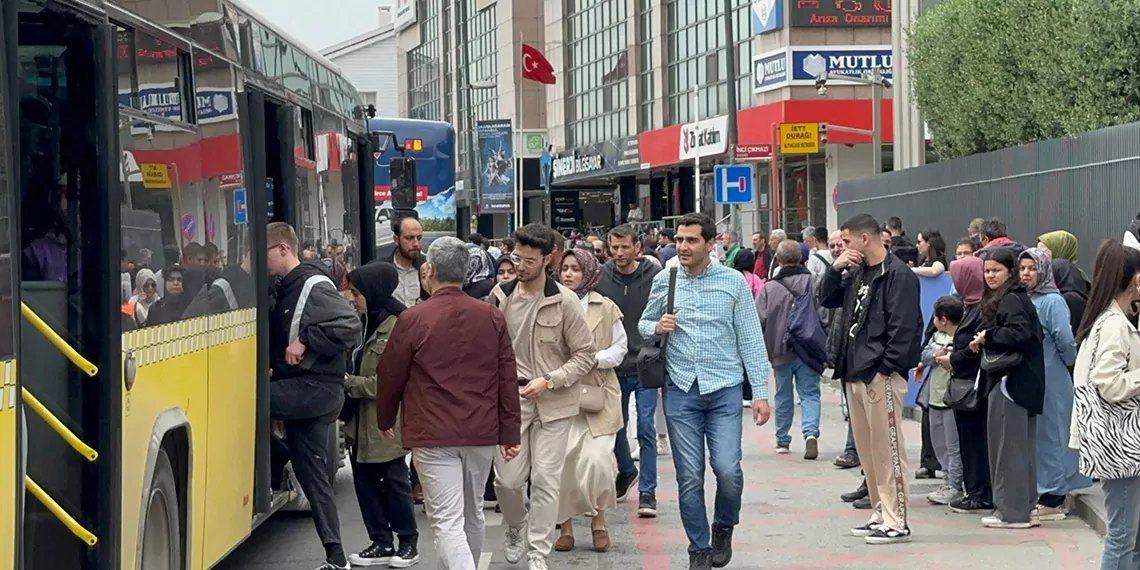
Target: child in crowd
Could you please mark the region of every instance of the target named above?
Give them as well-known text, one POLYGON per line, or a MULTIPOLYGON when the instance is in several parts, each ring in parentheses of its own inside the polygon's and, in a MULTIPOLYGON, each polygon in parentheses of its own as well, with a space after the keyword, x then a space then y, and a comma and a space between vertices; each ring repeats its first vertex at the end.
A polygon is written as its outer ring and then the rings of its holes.
POLYGON ((919 400, 930 417, 930 435, 935 454, 944 471, 944 486, 926 496, 927 500, 936 504, 947 505, 963 496, 963 470, 954 411, 945 405, 944 400, 950 381, 951 371, 935 364, 935 357, 946 353, 951 348, 954 335, 963 317, 965 307, 960 299, 952 296, 943 296, 935 302, 933 320, 936 331, 923 351, 919 370, 916 377, 922 379, 922 368, 930 369, 919 395, 919 400))

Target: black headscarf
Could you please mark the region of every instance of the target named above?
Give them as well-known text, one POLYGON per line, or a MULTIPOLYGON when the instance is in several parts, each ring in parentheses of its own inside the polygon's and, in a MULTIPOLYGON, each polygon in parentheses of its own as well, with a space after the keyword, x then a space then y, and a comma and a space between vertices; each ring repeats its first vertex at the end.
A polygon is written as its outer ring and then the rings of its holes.
POLYGON ((1084 274, 1070 261, 1063 259, 1054 259, 1052 267, 1055 282, 1062 295, 1065 299, 1069 308, 1072 328, 1075 336, 1078 329, 1086 307, 1091 287, 1084 274))
POLYGON ((364 295, 367 303, 368 311, 365 324, 365 340, 369 339, 382 322, 390 316, 398 315, 407 308, 393 296, 399 281, 398 271, 394 265, 387 262, 375 261, 357 268, 348 273, 348 280, 351 286, 364 295))

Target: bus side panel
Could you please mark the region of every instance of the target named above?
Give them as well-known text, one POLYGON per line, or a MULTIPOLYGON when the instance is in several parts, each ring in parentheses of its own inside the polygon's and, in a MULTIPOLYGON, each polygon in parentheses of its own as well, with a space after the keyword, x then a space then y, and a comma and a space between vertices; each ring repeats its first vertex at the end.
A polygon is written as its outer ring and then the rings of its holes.
POLYGON ((2 387, 0 391, 0 570, 15 570, 16 546, 16 523, 19 518, 17 492, 23 492, 23 485, 17 485, 18 459, 18 451, 17 410, 20 405, 19 395, 16 385, 15 361, 7 361, 0 364, 2 387))
POLYGON ((250 534, 252 527, 257 404, 256 361, 257 346, 256 329, 256 308, 249 308, 211 317, 211 329, 215 338, 209 349, 209 433, 206 447, 200 450, 199 456, 208 467, 205 473, 205 508, 194 510, 194 528, 203 528, 201 568, 206 568, 217 562, 250 534))
MULTIPOLYGON (((123 351, 134 356, 137 372, 133 388, 123 391, 122 468, 122 537, 121 566, 123 570, 137 569, 143 511, 142 499, 148 495, 153 473, 154 452, 151 448, 157 426, 160 432, 183 415, 189 422, 189 454, 190 504, 184 508, 195 514, 204 512, 207 462, 206 456, 208 403, 208 356, 211 337, 207 318, 201 317, 137 330, 122 335, 123 351)), ((193 546, 201 544, 202 517, 196 516, 187 530, 189 569, 201 569, 201 552, 193 546)), ((159 434, 152 445, 158 446, 164 437, 159 434)), ((179 459, 172 457, 177 472, 179 459)))

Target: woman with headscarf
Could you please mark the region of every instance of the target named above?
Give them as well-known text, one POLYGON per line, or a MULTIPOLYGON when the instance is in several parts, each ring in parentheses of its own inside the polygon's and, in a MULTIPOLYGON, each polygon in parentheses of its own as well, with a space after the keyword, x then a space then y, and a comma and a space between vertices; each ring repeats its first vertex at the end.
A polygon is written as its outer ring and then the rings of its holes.
POLYGON ((1043 333, 1045 392, 1043 413, 1037 418, 1036 451, 1038 501, 1035 515, 1042 521, 1059 521, 1067 517, 1063 506, 1069 492, 1091 486, 1091 481, 1079 473, 1079 457, 1076 451, 1068 448, 1074 395, 1070 368, 1076 359, 1076 350, 1068 306, 1055 284, 1052 271, 1052 259, 1047 251, 1039 248, 1030 248, 1020 255, 1020 279, 1027 289, 1036 309, 1043 333))
POLYGON ((136 288, 134 296, 127 302, 132 309, 132 314, 136 324, 139 327, 145 326, 151 308, 158 300, 157 292, 158 288, 157 280, 153 271, 146 268, 137 270, 135 280, 136 288))
POLYGON ((755 254, 750 250, 741 248, 737 253, 733 261, 733 267, 743 275, 750 288, 753 298, 757 299, 764 281, 754 274, 752 270, 755 266, 755 254))
POLYGON ((989 463, 995 509, 993 515, 982 518, 982 524, 988 528, 1011 529, 1028 529, 1041 524, 1035 512, 1038 495, 1034 465, 1037 417, 1044 411, 1045 375, 1042 326, 1026 287, 1019 279, 1019 263, 1014 247, 996 247, 988 251, 983 262, 986 290, 981 303, 982 316, 980 329, 968 349, 981 354, 982 368, 978 383, 980 389, 986 396, 989 463))
MULTIPOLYGON (((950 352, 935 356, 935 364, 951 370, 951 380, 957 379, 973 383, 977 379, 980 362, 980 354, 969 349, 969 345, 977 333, 981 323, 981 303, 985 289, 982 259, 968 255, 950 263, 950 274, 957 294, 964 304, 964 315, 954 336, 950 352)), ((963 513, 986 512, 994 510, 989 468, 987 438, 987 411, 984 393, 980 391, 978 408, 971 410, 955 409, 955 422, 959 437, 959 449, 963 466, 964 496, 948 503, 952 510, 963 513)))
POLYGON ((463 289, 469 296, 479 299, 486 299, 495 285, 495 267, 494 262, 487 252, 477 245, 470 242, 467 246, 469 254, 469 265, 463 289))
POLYGON ((1065 260, 1072 263, 1078 263, 1078 239, 1074 235, 1067 231, 1061 230, 1057 230, 1040 235, 1038 239, 1038 248, 1047 249, 1050 253, 1054 262, 1061 260, 1065 260))
POLYGON ((601 552, 607 551, 611 543, 603 512, 616 507, 616 466, 612 459, 617 434, 624 426, 621 402, 621 389, 614 369, 621 363, 627 351, 627 340, 620 309, 609 299, 594 291, 601 277, 601 269, 593 253, 580 249, 570 249, 562 260, 561 283, 579 295, 597 349, 595 365, 589 373, 580 379, 582 393, 580 413, 572 419, 561 483, 558 519, 561 523, 561 534, 554 546, 555 550, 564 552, 574 549, 572 518, 577 515, 591 516, 593 550, 601 552))
POLYGON ((504 255, 497 260, 495 271, 495 281, 498 283, 505 283, 513 280, 517 278, 516 268, 509 256, 504 255))
POLYGON ((1078 261, 1078 240, 1072 233, 1062 230, 1058 230, 1039 235, 1038 247, 1050 253, 1053 261, 1053 273, 1056 285, 1069 306, 1071 327, 1075 336, 1078 329, 1091 286, 1085 275, 1076 265, 1078 261))
POLYGON ((353 566, 377 566, 407 567, 418 561, 418 540, 409 471, 400 435, 400 420, 386 433, 381 434, 376 417, 377 368, 387 342, 399 315, 406 307, 392 296, 400 282, 396 266, 386 262, 373 262, 353 270, 347 274, 351 302, 364 322, 362 343, 350 355, 349 372, 345 378, 346 401, 340 417, 345 423, 342 429, 347 442, 357 498, 371 544, 348 559, 353 566), (392 535, 399 538, 398 549, 392 535), (397 559, 406 565, 397 566, 397 559))

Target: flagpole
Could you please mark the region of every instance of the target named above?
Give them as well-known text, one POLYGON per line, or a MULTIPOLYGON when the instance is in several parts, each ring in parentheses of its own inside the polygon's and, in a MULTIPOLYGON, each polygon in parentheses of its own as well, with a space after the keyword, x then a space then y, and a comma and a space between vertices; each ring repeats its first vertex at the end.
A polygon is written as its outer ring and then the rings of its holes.
POLYGON ((523 159, 521 153, 525 142, 523 132, 523 91, 525 66, 524 43, 523 31, 519 31, 519 45, 517 53, 519 58, 519 73, 516 87, 517 136, 514 152, 515 156, 515 205, 516 209, 515 218, 515 230, 524 225, 523 190, 523 159))

